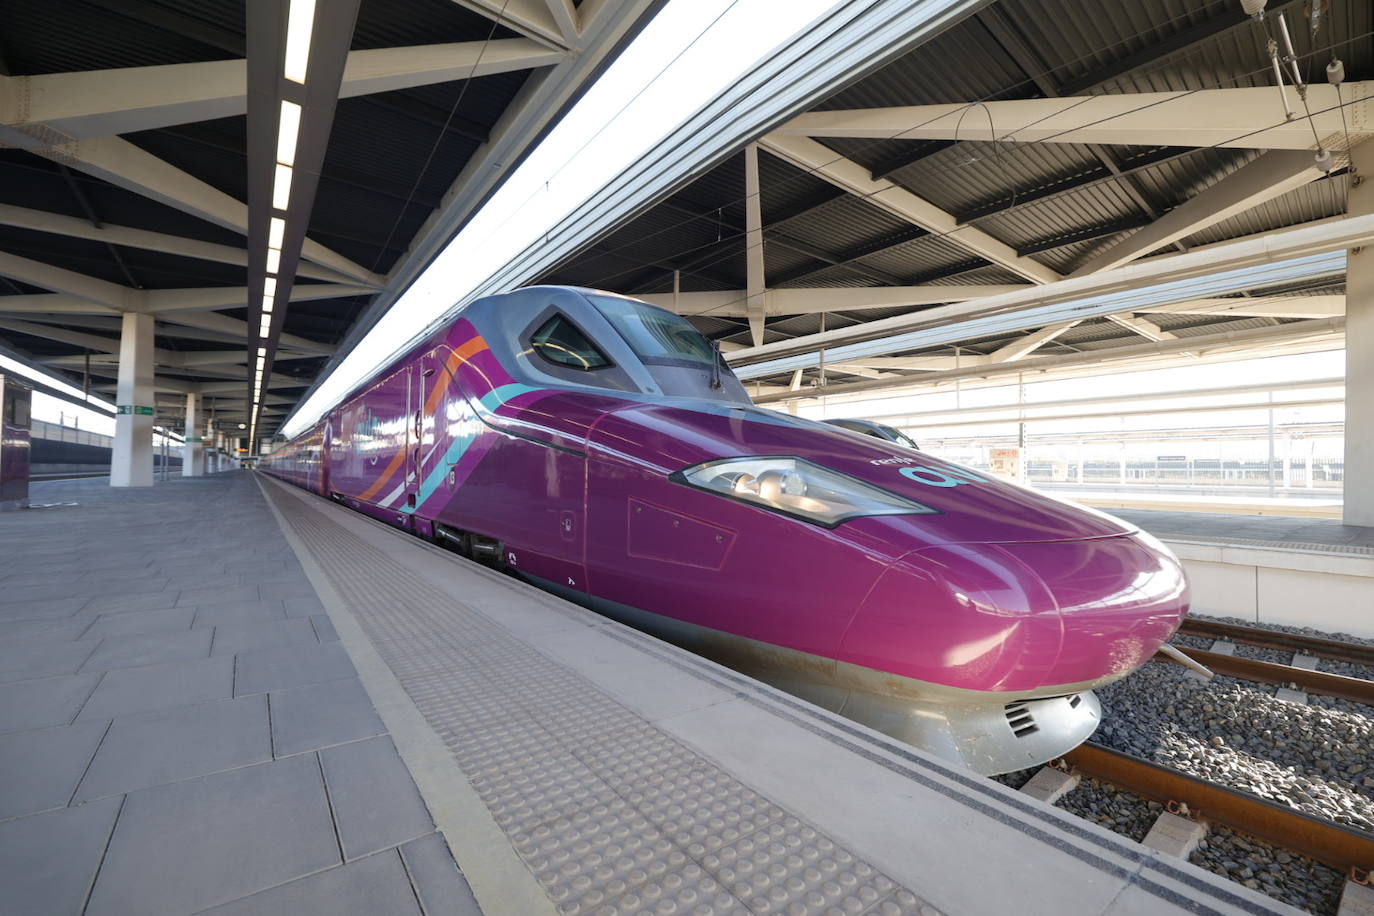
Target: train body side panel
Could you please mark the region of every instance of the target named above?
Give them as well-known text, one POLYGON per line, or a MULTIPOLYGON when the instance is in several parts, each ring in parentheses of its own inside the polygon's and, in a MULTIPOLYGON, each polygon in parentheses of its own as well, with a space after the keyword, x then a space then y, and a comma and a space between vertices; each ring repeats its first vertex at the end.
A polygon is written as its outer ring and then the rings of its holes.
POLYGON ((412 415, 409 405, 412 372, 410 365, 402 365, 336 411, 340 448, 331 451, 330 486, 351 506, 361 509, 364 504, 387 510, 386 517, 395 517, 394 509, 405 504, 406 486, 411 474, 407 461, 412 435, 412 415))

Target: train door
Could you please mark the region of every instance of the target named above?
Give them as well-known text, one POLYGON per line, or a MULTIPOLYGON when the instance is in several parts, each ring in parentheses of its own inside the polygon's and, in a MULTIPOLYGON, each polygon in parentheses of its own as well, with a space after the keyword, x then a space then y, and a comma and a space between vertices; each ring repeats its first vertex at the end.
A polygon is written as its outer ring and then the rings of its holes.
POLYGON ((438 388, 443 383, 437 371, 439 365, 432 351, 420 357, 411 375, 409 407, 406 507, 420 533, 429 537, 432 533, 431 523, 425 515, 417 514, 419 504, 433 489, 426 482, 430 476, 444 471, 438 469, 444 457, 435 453, 436 441, 436 404, 438 388))

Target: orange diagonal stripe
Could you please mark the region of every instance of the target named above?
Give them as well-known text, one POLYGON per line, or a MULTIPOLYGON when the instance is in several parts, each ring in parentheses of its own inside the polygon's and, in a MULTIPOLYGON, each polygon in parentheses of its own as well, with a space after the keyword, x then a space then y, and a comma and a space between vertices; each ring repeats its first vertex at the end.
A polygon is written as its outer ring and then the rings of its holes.
MULTIPOLYGON (((485 341, 479 336, 475 336, 450 353, 445 366, 446 371, 436 382, 427 399, 425 406, 426 413, 433 413, 448 378, 453 376, 459 364, 467 361, 470 357, 487 348, 485 341)), ((372 498, 386 483, 396 471, 404 459, 406 453, 405 448, 398 450, 381 474, 367 490, 360 494, 359 499, 366 501, 372 498)))

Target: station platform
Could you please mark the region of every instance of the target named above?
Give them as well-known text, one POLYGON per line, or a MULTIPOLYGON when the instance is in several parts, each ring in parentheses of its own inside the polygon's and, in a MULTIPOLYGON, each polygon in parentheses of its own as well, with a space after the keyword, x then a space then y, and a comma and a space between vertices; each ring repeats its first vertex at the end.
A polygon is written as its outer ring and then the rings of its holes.
POLYGON ((1293 912, 1276 902, 578 607, 325 501, 247 471, 124 491, 87 479, 36 484, 33 510, 0 515, 0 877, 7 912, 56 914, 297 913, 909 913, 1258 914, 1293 912))
POLYGON ((1110 508, 1105 510, 1161 538, 1182 561, 1191 581, 1193 610, 1212 615, 1239 618, 1253 623, 1306 627, 1329 633, 1344 633, 1374 639, 1374 614, 1369 613, 1370 593, 1374 586, 1374 528, 1344 525, 1337 519, 1110 508))

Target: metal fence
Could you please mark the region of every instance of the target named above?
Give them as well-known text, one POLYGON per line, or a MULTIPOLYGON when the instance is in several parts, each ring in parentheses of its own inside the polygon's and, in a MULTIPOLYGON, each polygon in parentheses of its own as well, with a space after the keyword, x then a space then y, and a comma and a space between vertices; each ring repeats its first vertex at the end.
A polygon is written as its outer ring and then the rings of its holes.
POLYGON ((32 421, 31 434, 33 438, 40 438, 56 441, 112 448, 113 444, 113 437, 88 431, 35 419, 32 421))

